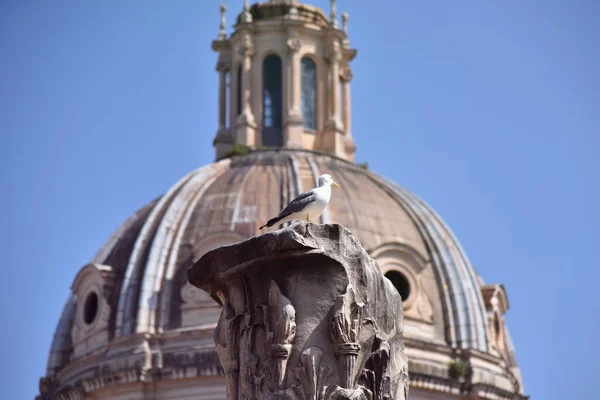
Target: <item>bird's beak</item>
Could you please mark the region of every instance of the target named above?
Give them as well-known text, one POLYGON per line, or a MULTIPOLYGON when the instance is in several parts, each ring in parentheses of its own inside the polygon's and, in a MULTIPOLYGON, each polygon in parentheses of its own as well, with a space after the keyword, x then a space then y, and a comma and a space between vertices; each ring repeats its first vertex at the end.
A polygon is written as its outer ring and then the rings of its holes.
POLYGON ((339 187, 338 183, 334 182, 333 181, 333 186, 335 186, 336 188, 340 188, 339 187))

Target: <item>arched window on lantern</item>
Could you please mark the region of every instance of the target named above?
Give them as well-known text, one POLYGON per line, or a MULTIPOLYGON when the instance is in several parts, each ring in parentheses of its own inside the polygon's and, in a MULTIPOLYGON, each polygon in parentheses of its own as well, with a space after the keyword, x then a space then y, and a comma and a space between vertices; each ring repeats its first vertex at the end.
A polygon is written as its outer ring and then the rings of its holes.
POLYGON ((301 60, 301 104, 304 123, 304 128, 308 130, 316 130, 316 126, 317 90, 317 74, 315 62, 310 57, 303 57, 301 60))
POLYGON ((236 93, 236 102, 237 116, 241 115, 242 109, 242 66, 241 64, 237 66, 236 93))
POLYGON ((264 58, 262 75, 263 81, 263 105, 262 132, 262 141, 264 146, 271 147, 281 146, 283 142, 282 121, 283 123, 282 112, 282 63, 281 59, 278 55, 272 54, 264 58))

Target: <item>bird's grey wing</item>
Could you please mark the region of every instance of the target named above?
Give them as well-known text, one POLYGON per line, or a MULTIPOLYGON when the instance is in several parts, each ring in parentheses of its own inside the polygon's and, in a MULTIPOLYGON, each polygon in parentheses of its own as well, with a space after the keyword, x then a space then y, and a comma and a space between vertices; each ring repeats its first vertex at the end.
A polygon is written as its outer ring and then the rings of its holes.
POLYGON ((301 194, 293 200, 279 213, 278 217, 282 217, 298 212, 302 211, 307 205, 315 201, 316 195, 313 190, 301 193, 301 194))
POLYGON ((302 211, 305 207, 311 203, 316 200, 316 195, 313 190, 312 190, 302 193, 291 202, 275 217, 271 219, 264 225, 260 229, 273 226, 284 218, 294 213, 302 211))

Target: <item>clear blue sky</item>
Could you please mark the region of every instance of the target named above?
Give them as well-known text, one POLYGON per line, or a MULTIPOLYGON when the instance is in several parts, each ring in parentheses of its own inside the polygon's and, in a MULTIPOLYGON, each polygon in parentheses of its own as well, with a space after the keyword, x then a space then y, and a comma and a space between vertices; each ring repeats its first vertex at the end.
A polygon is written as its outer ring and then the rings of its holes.
MULTIPOLYGON (((368 161, 371 169, 413 190, 435 208, 452 227, 485 282, 506 284, 511 307, 507 315, 527 391, 536 399, 593 398, 600 390, 595 364, 600 356, 600 310, 598 249, 600 217, 600 138, 600 1, 505 0, 501 1, 338 1, 338 12, 349 11, 351 42, 359 51, 353 66, 353 132, 358 146, 357 161, 368 161)), ((218 1, 60 1, 7 0, 0 2, 0 253, 2 257, 0 285, 0 399, 32 399, 45 368, 51 338, 75 274, 128 215, 170 187, 182 175, 213 160, 212 138, 216 131, 218 78, 210 42, 218 34, 218 1)), ((228 1, 230 25, 243 0, 228 1)), ((328 10, 328 1, 312 1, 328 10)))

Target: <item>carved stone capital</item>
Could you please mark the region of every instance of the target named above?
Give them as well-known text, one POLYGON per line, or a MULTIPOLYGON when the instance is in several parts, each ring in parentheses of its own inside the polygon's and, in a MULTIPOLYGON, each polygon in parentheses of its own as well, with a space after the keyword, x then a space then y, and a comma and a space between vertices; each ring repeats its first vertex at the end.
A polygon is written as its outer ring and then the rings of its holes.
POLYGON ((250 43, 245 43, 238 46, 237 49, 238 54, 242 57, 251 57, 254 53, 254 48, 252 44, 250 43))
POLYGON ((301 47, 301 43, 300 39, 296 37, 293 37, 288 39, 287 44, 288 50, 293 53, 295 53, 299 51, 301 47))
POLYGON ((350 68, 346 68, 342 71, 341 76, 342 80, 345 82, 351 82, 351 81, 353 77, 353 72, 350 68))
POLYGON ((231 61, 227 59, 219 59, 216 66, 216 70, 219 72, 228 72, 231 68, 231 61))
POLYGON ((404 353, 402 300, 393 285, 384 278, 379 268, 348 230, 339 225, 320 225, 301 222, 287 228, 208 252, 188 270, 188 279, 191 284, 208 292, 224 307, 215 334, 217 351, 226 376, 227 398, 311 400, 341 399, 372 400, 406 400, 406 382, 404 378, 408 362, 404 353))
POLYGON ((332 63, 341 61, 342 57, 342 53, 340 45, 337 41, 331 43, 325 55, 325 58, 328 63, 332 63))
POLYGON ((238 44, 237 49, 238 54, 243 57, 251 57, 254 53, 254 45, 251 34, 247 32, 243 34, 243 36, 240 44, 238 44))

